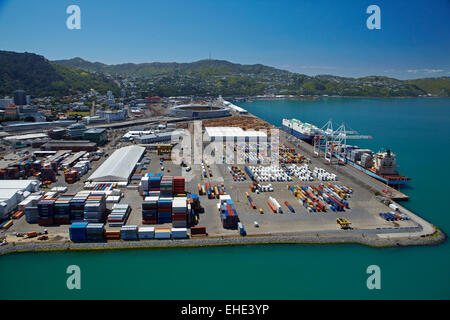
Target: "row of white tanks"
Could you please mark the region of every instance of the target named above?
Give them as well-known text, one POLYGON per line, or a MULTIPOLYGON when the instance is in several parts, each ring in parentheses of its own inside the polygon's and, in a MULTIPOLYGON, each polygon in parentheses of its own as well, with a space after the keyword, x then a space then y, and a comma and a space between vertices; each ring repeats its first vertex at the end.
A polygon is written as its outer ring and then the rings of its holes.
POLYGON ((315 167, 313 171, 313 174, 316 179, 320 181, 337 181, 337 175, 332 173, 327 172, 325 169, 321 168, 315 167))
POLYGON ((290 174, 296 177, 301 181, 312 181, 316 180, 321 181, 337 181, 337 177, 335 174, 327 172, 325 169, 316 167, 311 171, 307 164, 298 165, 296 164, 292 164, 287 168, 290 174))
POLYGON ((261 182, 276 182, 274 181, 281 182, 292 181, 292 179, 281 167, 277 166, 248 166, 249 169, 253 174, 255 178, 256 179, 261 182))

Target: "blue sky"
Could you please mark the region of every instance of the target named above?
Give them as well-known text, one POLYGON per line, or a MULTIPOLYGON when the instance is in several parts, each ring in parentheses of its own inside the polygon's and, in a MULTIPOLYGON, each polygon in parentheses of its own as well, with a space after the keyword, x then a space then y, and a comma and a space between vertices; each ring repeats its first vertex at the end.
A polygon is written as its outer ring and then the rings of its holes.
POLYGON ((207 58, 211 54, 212 58, 247 64, 260 63, 309 75, 330 74, 345 76, 388 75, 400 79, 450 75, 450 0, 409 0, 370 1, 358 0, 295 0, 228 0, 224 1, 208 0, 126 0, 52 0, 0 0, 0 50, 38 53, 51 60, 78 57, 91 61, 98 61, 110 64, 130 62, 189 62, 207 58), (81 8, 81 30, 68 30, 66 26, 66 8, 74 3, 81 8), (381 30, 369 30, 366 26, 367 17, 366 8, 374 3, 381 8, 381 30))

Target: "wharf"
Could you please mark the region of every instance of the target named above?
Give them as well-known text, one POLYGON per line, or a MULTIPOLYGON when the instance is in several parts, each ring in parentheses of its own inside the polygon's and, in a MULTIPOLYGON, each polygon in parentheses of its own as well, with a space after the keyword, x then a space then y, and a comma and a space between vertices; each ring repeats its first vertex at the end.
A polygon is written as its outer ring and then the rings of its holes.
MULTIPOLYGON (((382 190, 387 190, 391 194, 389 198, 395 201, 405 201, 409 199, 409 196, 399 191, 364 173, 359 171, 352 167, 348 165, 341 165, 336 163, 331 165, 338 173, 343 174, 352 179, 356 183, 369 188, 378 192, 382 195, 387 194, 382 190)), ((282 131, 281 131, 288 141, 301 150, 306 153, 312 158, 314 157, 313 146, 282 131)), ((327 164, 328 166, 331 164, 327 164)))

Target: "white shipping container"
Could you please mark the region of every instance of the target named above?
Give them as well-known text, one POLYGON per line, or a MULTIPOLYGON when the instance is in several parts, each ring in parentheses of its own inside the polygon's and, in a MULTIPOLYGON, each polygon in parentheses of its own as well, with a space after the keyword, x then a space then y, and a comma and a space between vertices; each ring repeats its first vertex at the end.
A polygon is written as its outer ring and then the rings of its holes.
POLYGON ((138 231, 139 240, 140 239, 154 239, 155 237, 155 228, 153 227, 140 227, 138 231))
POLYGON ((172 228, 172 238, 175 239, 180 239, 187 238, 187 228, 172 228))

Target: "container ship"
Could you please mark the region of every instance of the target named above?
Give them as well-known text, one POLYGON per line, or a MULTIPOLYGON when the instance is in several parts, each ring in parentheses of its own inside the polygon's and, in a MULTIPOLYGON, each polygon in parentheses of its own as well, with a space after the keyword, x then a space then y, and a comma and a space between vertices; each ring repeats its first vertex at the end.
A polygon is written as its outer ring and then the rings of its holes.
MULTIPOLYGON (((389 150, 382 152, 375 153, 369 149, 362 149, 356 146, 343 145, 333 151, 333 155, 337 158, 340 163, 349 165, 358 170, 391 186, 401 186, 406 184, 411 179, 402 175, 397 172, 396 155, 389 150)), ((310 144, 312 144, 315 137, 319 137, 324 135, 324 131, 316 126, 312 124, 302 122, 296 119, 283 119, 282 124, 282 130, 310 144)))
POLYGON ((341 163, 350 165, 350 166, 391 186, 401 186, 407 184, 410 178, 399 174, 397 170, 396 159, 396 155, 389 150, 388 151, 375 153, 369 149, 361 149, 356 146, 343 146, 339 152, 333 154, 341 163))

